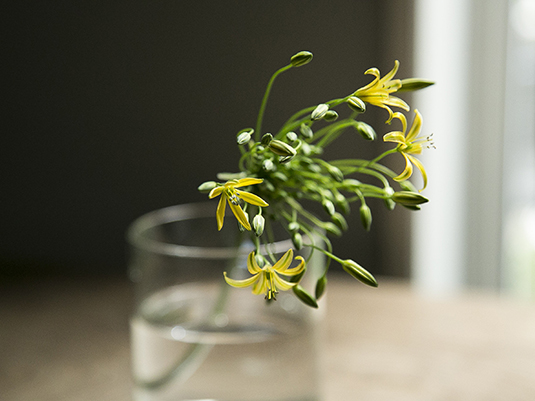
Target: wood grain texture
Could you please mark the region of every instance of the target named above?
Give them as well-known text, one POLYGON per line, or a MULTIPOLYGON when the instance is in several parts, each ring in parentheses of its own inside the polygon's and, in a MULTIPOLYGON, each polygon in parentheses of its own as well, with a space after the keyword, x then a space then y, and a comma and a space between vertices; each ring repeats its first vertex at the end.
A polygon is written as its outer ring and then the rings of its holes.
MULTIPOLYGON (((334 277, 329 286, 323 353, 325 401, 357 400, 422 401, 468 400, 473 401, 532 401, 535 396, 535 304, 507 299, 483 293, 469 293, 450 299, 424 299, 414 294, 405 282, 382 280, 378 289, 372 289, 355 282, 334 277)), ((93 400, 126 401, 130 399, 129 346, 128 319, 131 302, 130 284, 122 279, 85 279, 76 281, 52 281, 0 286, 0 399, 7 401, 85 401, 93 400)))

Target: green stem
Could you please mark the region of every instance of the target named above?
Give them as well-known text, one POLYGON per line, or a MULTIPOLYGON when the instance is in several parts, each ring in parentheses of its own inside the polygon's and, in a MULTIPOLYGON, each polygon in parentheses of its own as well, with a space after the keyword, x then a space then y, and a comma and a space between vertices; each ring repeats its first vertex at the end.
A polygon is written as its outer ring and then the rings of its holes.
POLYGON ((254 136, 255 134, 255 140, 257 143, 260 139, 261 129, 265 110, 271 89, 273 85, 274 81, 278 75, 287 70, 293 67, 290 63, 289 65, 281 68, 273 74, 267 86, 261 105, 258 116, 254 136))

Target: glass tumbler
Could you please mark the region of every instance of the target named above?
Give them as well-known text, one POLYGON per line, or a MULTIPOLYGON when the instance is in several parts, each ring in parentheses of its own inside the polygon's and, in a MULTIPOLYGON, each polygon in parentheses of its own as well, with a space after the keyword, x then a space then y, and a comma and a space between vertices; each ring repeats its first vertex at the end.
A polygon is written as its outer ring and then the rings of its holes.
MULTIPOLYGON (((289 291, 278 293, 276 301, 267 302, 262 295, 253 295, 250 288, 235 288, 225 284, 223 272, 236 279, 249 277, 246 264, 247 255, 255 248, 247 241, 248 235, 240 232, 233 216, 229 216, 222 231, 216 230, 215 203, 178 205, 151 212, 133 222, 127 233, 129 248, 129 274, 135 288, 135 305, 131 320, 131 340, 133 380, 133 399, 137 401, 321 401, 319 358, 322 307, 313 309, 303 304, 289 291)), ((322 255, 316 252, 307 265, 307 278, 317 279, 321 273, 322 255)), ((276 242, 271 250, 279 257, 292 246, 290 241, 276 242)))

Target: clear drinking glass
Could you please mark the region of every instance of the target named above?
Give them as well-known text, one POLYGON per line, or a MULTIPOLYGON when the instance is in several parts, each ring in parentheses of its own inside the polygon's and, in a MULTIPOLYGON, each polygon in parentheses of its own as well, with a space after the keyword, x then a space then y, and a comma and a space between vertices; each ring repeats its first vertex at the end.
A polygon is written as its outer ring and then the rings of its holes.
MULTIPOLYGON (((267 303, 261 295, 253 295, 250 288, 239 289, 228 286, 223 279, 223 271, 227 272, 230 277, 240 279, 250 276, 246 267, 246 257, 253 247, 239 231, 235 220, 229 216, 222 231, 217 231, 215 217, 215 203, 174 206, 152 212, 137 219, 128 230, 130 276, 135 286, 135 307, 131 322, 132 363, 134 382, 133 398, 137 401, 177 401, 181 400, 216 401, 321 401, 319 382, 319 345, 321 309, 316 310, 302 304, 290 291, 278 293, 277 301, 267 303)), ((317 278, 321 270, 321 254, 317 252, 308 265, 307 275, 317 278)), ((274 244, 274 251, 280 256, 292 246, 290 241, 274 244)))

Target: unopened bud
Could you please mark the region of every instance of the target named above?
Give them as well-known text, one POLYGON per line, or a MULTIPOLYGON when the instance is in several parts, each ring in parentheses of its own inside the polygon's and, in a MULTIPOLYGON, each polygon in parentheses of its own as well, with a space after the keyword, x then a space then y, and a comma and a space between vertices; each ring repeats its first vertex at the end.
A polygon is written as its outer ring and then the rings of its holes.
POLYGON ((269 145, 269 149, 274 153, 280 156, 290 156, 292 157, 296 155, 296 151, 293 147, 282 141, 275 139, 274 139, 270 141, 269 145))
POLYGON ((271 160, 267 159, 262 162, 262 167, 264 171, 273 171, 275 168, 274 164, 271 160))
POLYGON ((363 114, 366 110, 366 106, 364 102, 359 98, 355 96, 351 96, 347 101, 348 106, 353 110, 358 112, 363 114))
POLYGON ((300 125, 300 131, 303 136, 304 137, 308 139, 312 138, 313 136, 313 132, 309 125, 303 124, 300 125))
POLYGON ((293 142, 297 140, 298 138, 297 134, 295 132, 291 131, 286 134, 286 138, 291 142, 293 142))
POLYGON ((339 213, 334 213, 331 217, 331 219, 335 225, 336 224, 341 230, 345 231, 348 229, 348 225, 346 219, 339 213))
POLYGON ((273 137, 271 133, 267 133, 263 135, 261 139, 261 144, 264 146, 269 146, 269 145, 273 139, 273 137))
POLYGON ((313 54, 311 52, 307 51, 301 51, 291 57, 291 63, 293 67, 299 67, 309 63, 312 59, 313 58, 313 54))
POLYGON ((394 193, 394 191, 392 187, 389 186, 384 188, 384 192, 387 197, 384 200, 385 205, 389 210, 393 210, 395 207, 395 203, 391 198, 394 193))
POLYGON ((321 227, 327 231, 328 232, 337 236, 341 236, 342 235, 342 231, 333 223, 331 222, 324 222, 321 227))
POLYGON ((344 178, 344 176, 342 172, 339 168, 336 167, 331 165, 328 165, 327 168, 329 174, 338 182, 342 182, 344 178))
POLYGON ((299 229, 300 227, 299 223, 298 223, 294 221, 288 224, 288 230, 291 231, 295 231, 299 229))
POLYGON ((217 183, 213 181, 209 181, 202 183, 198 188, 199 191, 204 193, 205 192, 209 192, 217 186, 217 183))
POLYGON ((251 137, 254 132, 254 129, 251 128, 247 128, 242 130, 237 134, 237 143, 240 145, 242 145, 250 141, 251 137))
POLYGON ((344 195, 336 191, 335 196, 335 201, 338 208, 342 210, 343 213, 348 214, 349 214, 350 210, 350 206, 349 203, 344 195))
POLYGON ((263 234, 265 225, 265 219, 262 215, 258 214, 254 217, 253 222, 253 228, 255 232, 256 236, 260 237, 263 234))
POLYGON ((357 131, 364 139, 369 140, 375 140, 377 136, 375 130, 369 125, 363 122, 360 121, 356 122, 355 127, 357 131))
POLYGON ((311 114, 311 120, 318 120, 324 117, 324 116, 329 110, 329 106, 326 104, 319 104, 314 110, 311 114))
POLYGON ((332 201, 328 200, 329 199, 325 199, 322 201, 322 205, 324 209, 328 214, 332 216, 335 212, 335 207, 332 201))
POLYGON ((378 284, 374 277, 369 272, 352 260, 348 259, 342 262, 342 268, 349 274, 356 279, 370 286, 377 287, 378 284))
POLYGON ((318 308, 317 302, 316 301, 303 287, 299 285, 295 285, 292 289, 294 293, 297 297, 299 299, 305 304, 314 308, 318 308))
POLYGON ((327 279, 326 275, 323 275, 323 276, 319 278, 316 284, 315 291, 315 296, 318 301, 322 296, 324 294, 325 288, 327 284, 327 279))
POLYGON ((400 204, 404 206, 417 206, 424 203, 430 201, 425 197, 417 192, 404 191, 400 191, 395 193, 391 196, 393 201, 400 204))
POLYGON ((405 79, 401 80, 401 88, 396 91, 399 92, 414 91, 418 90, 423 89, 430 86, 434 84, 435 82, 429 80, 417 78, 408 78, 410 79, 405 79))
POLYGON ((371 227, 372 221, 372 216, 370 208, 365 204, 362 204, 360 208, 360 216, 361 222, 366 231, 369 231, 371 227))
POLYGON ((293 244, 296 249, 297 250, 301 250, 303 247, 303 242, 302 235, 298 232, 294 232, 292 236, 292 240, 293 244))
POLYGON ((323 117, 324 120, 329 122, 334 121, 338 119, 338 114, 337 112, 333 110, 328 110, 323 117))

